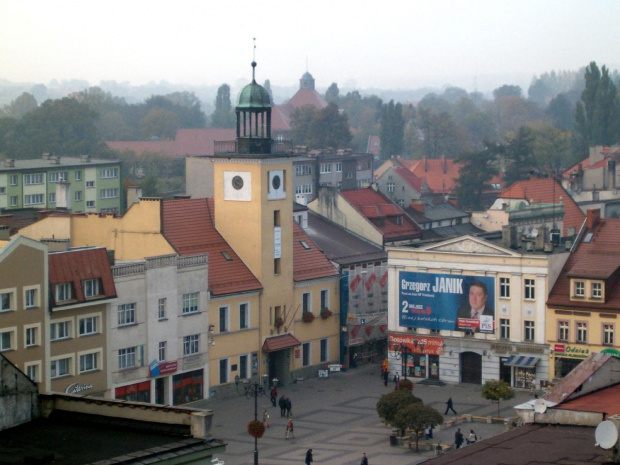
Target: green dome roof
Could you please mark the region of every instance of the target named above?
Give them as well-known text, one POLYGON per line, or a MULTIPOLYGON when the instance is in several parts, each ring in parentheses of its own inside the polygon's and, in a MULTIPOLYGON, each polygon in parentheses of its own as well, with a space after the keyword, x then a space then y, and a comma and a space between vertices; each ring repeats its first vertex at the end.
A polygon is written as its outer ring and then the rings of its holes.
POLYGON ((244 87, 239 96, 237 106, 238 109, 264 109, 271 108, 271 99, 269 94, 265 88, 258 84, 256 82, 254 78, 254 68, 256 67, 256 63, 252 62, 253 72, 253 79, 251 83, 244 87))

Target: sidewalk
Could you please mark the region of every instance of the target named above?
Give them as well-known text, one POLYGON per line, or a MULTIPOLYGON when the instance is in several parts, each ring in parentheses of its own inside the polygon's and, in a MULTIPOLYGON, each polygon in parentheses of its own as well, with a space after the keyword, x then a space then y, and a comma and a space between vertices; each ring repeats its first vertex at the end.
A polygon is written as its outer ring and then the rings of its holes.
MULTIPOLYGON (((270 428, 258 442, 259 464, 267 465, 303 464, 306 450, 312 447, 315 464, 342 465, 359 465, 362 452, 366 452, 371 465, 406 465, 418 463, 435 455, 432 451, 415 452, 404 446, 390 446, 391 428, 381 423, 375 409, 379 396, 393 391, 394 385, 390 382, 386 388, 380 378, 380 363, 373 363, 340 373, 330 373, 330 378, 314 378, 279 388, 279 395, 291 397, 295 439, 285 439, 286 418, 280 418, 280 407, 273 407, 268 396, 258 397, 258 415, 261 420, 263 409, 267 409, 270 416, 270 428)), ((240 388, 240 397, 232 399, 198 401, 187 406, 214 410, 212 435, 227 442, 227 452, 218 457, 228 465, 253 465, 254 439, 246 432, 246 425, 254 416, 254 398, 246 398, 240 388)), ((497 406, 482 398, 479 385, 457 385, 435 386, 415 384, 413 394, 444 414, 446 401, 451 395, 458 415, 497 416, 497 406)), ((435 430, 433 442, 439 441, 443 444, 453 444, 455 431, 460 427, 465 436, 473 428, 480 440, 506 431, 504 424, 472 422, 435 430)), ((515 417, 513 406, 532 399, 532 392, 517 391, 516 398, 501 404, 500 417, 515 417)), ((448 414, 446 421, 457 416, 448 414)))

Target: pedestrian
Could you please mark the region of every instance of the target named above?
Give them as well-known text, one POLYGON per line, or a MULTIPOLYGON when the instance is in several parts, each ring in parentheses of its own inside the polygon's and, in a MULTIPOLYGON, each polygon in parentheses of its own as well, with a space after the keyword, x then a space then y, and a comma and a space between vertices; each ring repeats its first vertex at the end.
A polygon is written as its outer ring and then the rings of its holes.
POLYGON ((453 406, 453 402, 451 397, 450 396, 448 400, 446 403, 447 406, 444 415, 447 415, 449 410, 453 410, 452 411, 456 416, 457 412, 454 410, 453 406))
POLYGON ((294 427, 292 419, 290 417, 286 425, 285 434, 286 439, 290 438, 288 437, 294 438, 294 427))
POLYGON ((461 432, 460 427, 455 434, 455 448, 457 449, 461 447, 463 443, 463 439, 464 439, 463 435, 461 432))
POLYGON ((382 361, 381 372, 381 376, 384 380, 386 376, 386 373, 389 373, 389 366, 390 366, 388 358, 385 358, 383 362, 382 361))
POLYGON ((394 384, 394 389, 395 391, 398 390, 398 386, 399 376, 397 372, 394 376, 393 380, 394 384))
POLYGON ((362 458, 360 465, 368 465, 368 460, 366 454, 367 453, 363 453, 362 458))
POLYGON ((474 443, 477 441, 477 437, 473 429, 471 429, 469 434, 467 438, 466 439, 467 445, 473 444, 474 443))
POLYGON ((263 423, 266 429, 268 429, 270 428, 269 421, 269 414, 268 414, 266 409, 264 409, 263 414, 263 423))
POLYGON ((425 439, 432 439, 433 437, 433 426, 431 425, 425 425, 425 430, 424 428, 425 435, 425 439))
POLYGON ((290 399, 287 395, 285 402, 286 410, 286 416, 287 418, 291 416, 292 416, 292 404, 290 399))
POLYGON ((276 402, 278 394, 276 386, 273 386, 270 392, 270 398, 272 403, 274 407, 276 406, 276 402))
POLYGON ((310 465, 313 461, 312 449, 311 448, 307 450, 307 451, 305 459, 305 465, 310 465))
POLYGON ((286 413, 286 398, 285 396, 281 396, 279 402, 278 402, 280 409, 281 417, 284 417, 286 413))

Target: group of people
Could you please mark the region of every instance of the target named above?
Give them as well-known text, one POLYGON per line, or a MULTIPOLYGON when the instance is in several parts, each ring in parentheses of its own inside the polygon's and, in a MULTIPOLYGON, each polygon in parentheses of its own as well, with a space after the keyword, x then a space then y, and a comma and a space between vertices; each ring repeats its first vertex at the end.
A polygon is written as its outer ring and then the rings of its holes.
POLYGON ((470 430, 470 432, 466 438, 465 438, 463 434, 459 428, 455 434, 455 447, 456 449, 460 448, 463 444, 465 441, 467 445, 471 445, 477 441, 477 436, 473 429, 470 430))
MULTIPOLYGON (((288 418, 285 428, 285 438, 294 438, 294 424, 292 418, 292 403, 289 397, 282 395, 278 402, 278 394, 277 387, 274 385, 270 391, 270 399, 273 406, 279 405, 280 409, 281 417, 284 417, 288 418)), ((263 423, 266 429, 270 429, 269 415, 266 409, 263 410, 263 423)))
POLYGON ((281 417, 286 417, 288 418, 292 416, 292 404, 290 398, 286 396, 282 396, 278 402, 278 404, 280 408, 281 417))
MULTIPOLYGON (((313 449, 311 448, 307 450, 305 460, 305 465, 310 465, 313 461, 313 449)), ((360 465, 369 465, 366 453, 363 453, 360 465)))

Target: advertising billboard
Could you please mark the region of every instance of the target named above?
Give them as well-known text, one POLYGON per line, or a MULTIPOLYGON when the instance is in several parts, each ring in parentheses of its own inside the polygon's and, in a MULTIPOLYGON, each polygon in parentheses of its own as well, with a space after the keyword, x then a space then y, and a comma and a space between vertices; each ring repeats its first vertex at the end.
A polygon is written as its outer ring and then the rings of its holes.
POLYGON ((398 275, 399 309, 399 325, 406 327, 425 328, 435 330, 451 330, 486 333, 493 333, 495 329, 495 279, 491 277, 454 275, 400 271, 398 275))

